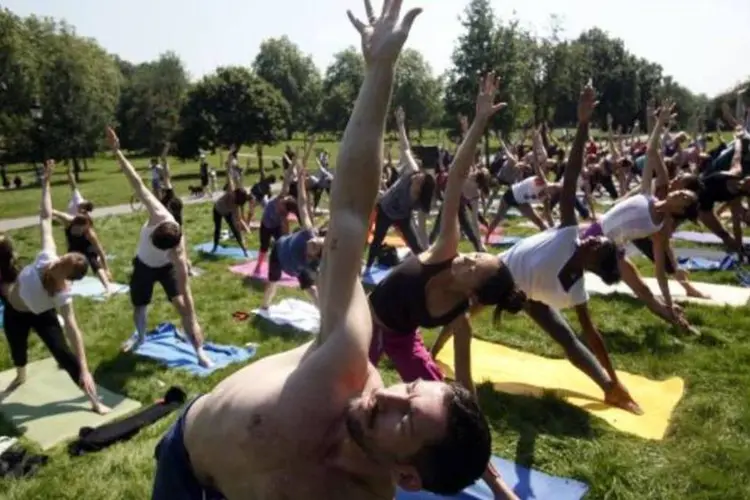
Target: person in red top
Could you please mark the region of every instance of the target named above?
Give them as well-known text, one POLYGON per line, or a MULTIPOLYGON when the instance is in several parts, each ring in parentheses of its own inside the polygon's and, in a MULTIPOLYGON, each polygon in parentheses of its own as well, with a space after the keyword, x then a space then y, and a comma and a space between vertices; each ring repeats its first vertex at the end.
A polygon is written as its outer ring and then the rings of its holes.
POLYGON ((587 155, 596 155, 598 151, 598 147, 596 143, 593 139, 590 139, 587 145, 586 152, 587 155))

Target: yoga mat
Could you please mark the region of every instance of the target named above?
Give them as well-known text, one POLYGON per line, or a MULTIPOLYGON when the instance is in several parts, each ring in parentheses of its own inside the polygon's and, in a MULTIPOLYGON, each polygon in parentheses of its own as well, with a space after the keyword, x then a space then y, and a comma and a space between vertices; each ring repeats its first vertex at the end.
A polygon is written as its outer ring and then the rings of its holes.
MULTIPOLYGON (((521 500, 580 500, 588 491, 588 486, 582 482, 553 476, 521 466, 501 458, 494 456, 490 460, 506 482, 521 500)), ((457 495, 450 496, 438 495, 424 491, 416 492, 408 492, 398 489, 395 500, 493 500, 494 498, 489 488, 483 480, 478 480, 475 484, 467 488, 457 495)))
POLYGON ((248 250, 248 255, 246 258, 239 247, 230 247, 219 245, 215 253, 210 253, 213 247, 213 243, 209 242, 194 246, 193 249, 196 252, 219 257, 225 257, 240 260, 252 259, 257 257, 257 252, 252 250, 248 250))
POLYGON ((280 325, 290 326, 302 332, 313 334, 318 333, 320 324, 320 314, 318 308, 312 304, 298 299, 288 298, 276 304, 272 304, 267 310, 257 309, 251 311, 255 314, 262 317, 275 324, 280 325))
MULTIPOLYGON (((684 381, 676 376, 663 381, 655 381, 641 376, 618 371, 619 378, 644 411, 644 415, 638 416, 621 409, 608 406, 604 403, 602 390, 591 380, 566 359, 550 359, 474 338, 471 345, 472 372, 475 382, 490 381, 496 390, 512 394, 540 397, 547 391, 552 391, 565 402, 582 409, 607 422, 618 430, 651 440, 663 440, 672 414, 684 393, 684 381)), ((446 373, 453 377, 454 350, 452 341, 447 343, 436 359, 446 373)))
MULTIPOLYGON (((59 369, 52 357, 27 364, 27 382, 2 399, 0 412, 23 433, 25 437, 39 444, 43 450, 47 450, 67 440, 77 437, 81 427, 96 427, 121 417, 139 408, 141 404, 124 396, 116 394, 98 386, 98 393, 104 403, 113 410, 106 415, 99 415, 90 410, 90 405, 86 397, 64 370, 59 369)), ((15 368, 0 373, 0 388, 5 388, 15 377, 15 368)))
MULTIPOLYGON (((683 303, 688 302, 703 305, 720 307, 724 306, 741 307, 747 305, 750 300, 750 292, 747 288, 699 282, 692 282, 695 288, 711 297, 707 299, 688 297, 680 284, 674 280, 668 280, 671 296, 675 302, 683 303)), ((598 276, 592 273, 585 273, 585 289, 591 294, 609 295, 614 293, 618 293, 635 296, 631 289, 623 281, 613 286, 606 285, 598 276)), ((642 279, 656 297, 662 296, 657 280, 651 277, 642 279)))
POLYGON ((489 237, 489 242, 491 246, 495 247, 506 246, 511 246, 518 242, 523 238, 515 236, 508 236, 500 234, 494 233, 489 237))
POLYGON ((733 255, 727 255, 721 259, 716 259, 700 257, 677 257, 679 268, 690 271, 695 271, 699 270, 704 271, 720 270, 725 271, 730 270, 735 267, 739 260, 733 255))
MULTIPOLYGON (((268 272, 268 262, 264 261, 261 265, 258 274, 252 274, 258 261, 252 260, 242 264, 230 267, 229 270, 233 273, 261 281, 267 282, 268 272)), ((282 278, 276 283, 280 286, 291 288, 299 287, 299 282, 297 278, 282 272, 282 278)))
MULTIPOLYGON (((695 243, 723 245, 722 241, 719 237, 712 233, 692 231, 680 231, 673 233, 672 238, 678 240, 687 241, 695 243)), ((750 244, 750 237, 743 237, 743 244, 747 245, 750 244)))
MULTIPOLYGON (((206 354, 214 364, 211 368, 202 367, 198 363, 194 348, 187 338, 182 335, 172 323, 163 323, 147 334, 145 342, 139 346, 135 353, 158 361, 170 368, 179 368, 199 376, 206 376, 233 363, 240 363, 246 361, 254 356, 256 351, 255 346, 240 347, 221 345, 206 342, 203 347, 206 354)), ((134 339, 137 334, 135 332, 130 339, 134 339)))
MULTIPOLYGON (((387 245, 398 248, 407 246, 406 244, 401 236, 397 235, 387 235, 384 239, 382 243, 383 245, 387 245)), ((372 242, 373 235, 371 233, 368 237, 368 243, 372 242)))
POLYGON ((361 280, 363 284, 373 286, 378 284, 390 274, 392 268, 387 268, 374 265, 368 270, 366 270, 363 265, 362 272, 362 278, 361 280))
MULTIPOLYGON (((80 280, 72 282, 71 289, 72 294, 83 297, 87 297, 99 301, 106 300, 104 287, 99 279, 89 276, 87 276, 80 280)), ((110 283, 110 294, 123 294, 129 292, 129 286, 124 284, 116 283, 110 283)))

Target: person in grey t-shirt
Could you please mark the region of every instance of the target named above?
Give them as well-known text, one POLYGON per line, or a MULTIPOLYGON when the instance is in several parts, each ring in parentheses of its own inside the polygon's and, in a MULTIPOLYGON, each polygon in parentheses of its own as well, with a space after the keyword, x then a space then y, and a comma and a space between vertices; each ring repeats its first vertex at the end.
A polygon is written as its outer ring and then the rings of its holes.
POLYGON ((412 211, 416 208, 429 215, 435 188, 435 179, 427 173, 420 171, 411 151, 404 124, 405 115, 401 108, 395 113, 398 126, 402 168, 399 179, 385 192, 376 205, 375 229, 369 250, 366 268, 370 268, 380 254, 382 247, 382 243, 390 227, 395 225, 401 232, 407 245, 414 254, 420 253, 424 250, 416 232, 416 228, 412 219, 412 211))

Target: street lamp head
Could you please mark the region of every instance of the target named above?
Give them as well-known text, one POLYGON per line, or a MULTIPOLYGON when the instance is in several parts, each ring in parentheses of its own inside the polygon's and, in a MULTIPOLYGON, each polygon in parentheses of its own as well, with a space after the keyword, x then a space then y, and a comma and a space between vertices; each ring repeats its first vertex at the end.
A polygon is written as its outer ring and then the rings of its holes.
POLYGON ((32 105, 30 109, 30 112, 32 119, 37 120, 41 120, 43 116, 43 111, 38 101, 35 101, 32 105))

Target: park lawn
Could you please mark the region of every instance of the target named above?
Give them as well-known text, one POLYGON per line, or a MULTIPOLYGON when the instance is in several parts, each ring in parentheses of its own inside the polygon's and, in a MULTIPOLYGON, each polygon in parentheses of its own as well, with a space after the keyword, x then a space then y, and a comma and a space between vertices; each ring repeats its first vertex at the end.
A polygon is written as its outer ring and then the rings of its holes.
MULTIPOLYGON (((578 479, 590 484, 592 499, 750 499, 750 320, 745 309, 718 309, 689 306, 688 317, 703 330, 705 339, 675 341, 675 332, 651 315, 632 299, 594 297, 591 301, 592 314, 606 338, 617 368, 658 380, 677 375, 686 379, 686 394, 676 410, 668 435, 663 442, 647 441, 618 432, 605 423, 551 397, 540 399, 496 393, 488 384, 480 387, 481 403, 492 425, 494 452, 502 457, 557 475, 578 479)), ((51 462, 32 479, 0 482, 0 498, 11 500, 52 498, 56 499, 139 500, 149 497, 154 468, 153 451, 158 439, 177 416, 172 416, 138 433, 132 440, 91 455, 70 459, 64 445, 50 452, 51 462)), ((120 343, 133 332, 129 297, 120 295, 100 304, 79 298, 76 302, 77 316, 85 336, 90 365, 99 384, 149 405, 172 385, 181 386, 191 396, 207 391, 241 366, 231 366, 203 380, 177 370, 169 371, 146 359, 119 354, 120 343)), ((204 259, 192 253, 193 264, 207 272, 191 281, 199 317, 207 336, 212 342, 239 345, 254 341, 261 345, 255 359, 291 348, 309 338, 260 323, 233 321, 231 313, 238 310, 249 311, 260 304, 261 293, 243 286, 242 279, 228 272, 229 261, 204 259)), ((526 317, 505 315, 499 325, 493 325, 487 312, 472 321, 477 337, 545 356, 561 357, 561 350, 526 317)), ((111 266, 117 282, 127 282, 138 233, 145 213, 97 219, 97 229, 108 253, 116 255, 111 266)), ((185 206, 185 221, 189 246, 208 240, 212 233, 210 204, 185 206)), ((31 228, 12 232, 19 252, 28 263, 38 249, 38 231, 31 228)), ((175 313, 157 288, 148 323, 153 327, 160 321, 179 322, 175 313)), ((29 359, 40 359, 49 355, 33 334, 29 359)), ((0 342, 0 369, 12 368, 6 342, 0 342)), ((729 273, 705 273, 701 279, 728 282, 729 273)), ((387 382, 398 378, 386 359, 381 365, 387 382)), ((0 434, 13 435, 14 429, 0 419, 0 434)), ((299 290, 280 289, 279 296, 301 296, 299 290)), ((62 232, 55 230, 60 250, 64 250, 62 232)), ((429 345, 434 339, 435 331, 424 332, 429 345)), ((639 261, 644 274, 653 268, 639 261)), ((250 247, 257 247, 256 235, 252 235, 250 247)), ((578 326, 573 314, 567 314, 573 325, 578 326)), ((509 234, 524 233, 509 226, 509 234)))

